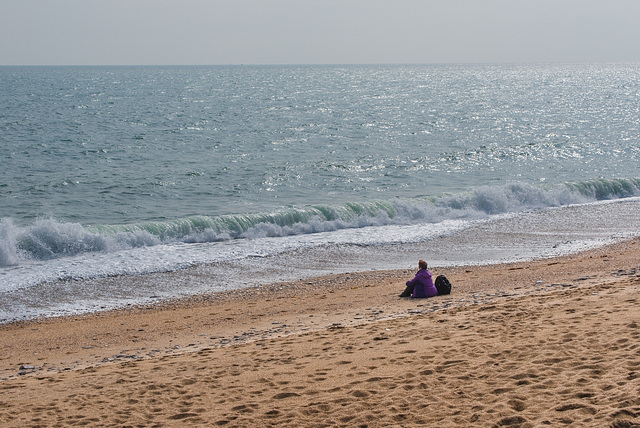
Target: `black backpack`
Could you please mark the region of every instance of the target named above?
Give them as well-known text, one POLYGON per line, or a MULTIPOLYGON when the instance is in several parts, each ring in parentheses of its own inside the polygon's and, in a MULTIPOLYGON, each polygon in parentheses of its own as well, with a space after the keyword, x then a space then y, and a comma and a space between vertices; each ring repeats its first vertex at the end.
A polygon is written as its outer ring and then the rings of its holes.
POLYGON ((436 289, 437 287, 438 295, 446 295, 451 293, 451 288, 452 288, 451 284, 447 278, 443 275, 439 275, 436 279, 435 284, 436 289))

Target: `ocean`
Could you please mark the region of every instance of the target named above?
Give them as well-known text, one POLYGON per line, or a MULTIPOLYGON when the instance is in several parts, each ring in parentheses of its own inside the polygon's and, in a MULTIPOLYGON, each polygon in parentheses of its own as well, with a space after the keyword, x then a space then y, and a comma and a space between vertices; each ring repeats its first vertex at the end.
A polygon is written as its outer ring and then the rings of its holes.
POLYGON ((70 67, 0 67, 0 323, 43 317, 84 313, 319 275, 383 269, 414 268, 421 257, 436 267, 497 263, 551 257, 601 246, 640 235, 640 64, 570 64, 452 65, 386 65, 70 67))

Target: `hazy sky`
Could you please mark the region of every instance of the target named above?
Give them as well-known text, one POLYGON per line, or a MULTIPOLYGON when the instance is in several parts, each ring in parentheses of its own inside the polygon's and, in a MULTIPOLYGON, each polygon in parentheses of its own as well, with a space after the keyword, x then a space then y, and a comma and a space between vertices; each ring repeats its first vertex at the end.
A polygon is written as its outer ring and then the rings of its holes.
POLYGON ((0 65, 207 64, 289 64, 519 62, 640 62, 640 0, 231 0, 0 0, 0 65))

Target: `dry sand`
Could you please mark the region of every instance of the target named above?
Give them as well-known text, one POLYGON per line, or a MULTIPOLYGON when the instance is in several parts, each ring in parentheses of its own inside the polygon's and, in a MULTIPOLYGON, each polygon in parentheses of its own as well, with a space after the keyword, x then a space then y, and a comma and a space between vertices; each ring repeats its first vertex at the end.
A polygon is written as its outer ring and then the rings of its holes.
POLYGON ((398 298, 412 271, 373 272, 333 276, 198 298, 146 308, 0 326, 0 427, 58 426, 152 426, 307 427, 507 426, 640 427, 640 244, 632 241, 578 255, 519 264, 432 270, 450 278, 455 288, 451 295, 419 300, 398 298))

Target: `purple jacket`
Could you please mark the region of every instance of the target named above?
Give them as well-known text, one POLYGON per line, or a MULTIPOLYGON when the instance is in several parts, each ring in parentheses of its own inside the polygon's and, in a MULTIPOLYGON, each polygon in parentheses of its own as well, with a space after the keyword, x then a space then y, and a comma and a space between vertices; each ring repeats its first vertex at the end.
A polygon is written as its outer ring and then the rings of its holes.
POLYGON ((424 269, 419 271, 414 278, 406 283, 406 285, 413 285, 414 287, 412 298, 421 298, 437 296, 438 294, 437 290, 433 283, 431 274, 428 270, 424 269))

